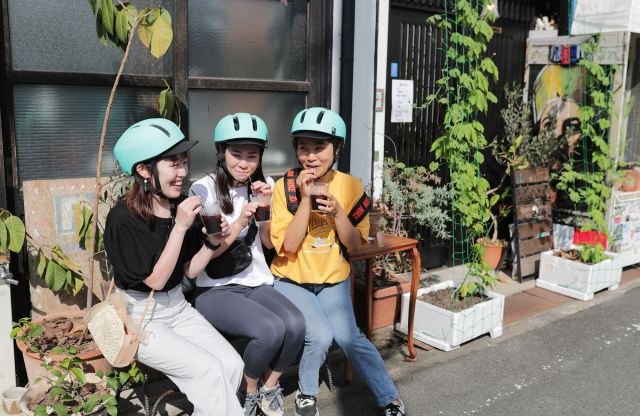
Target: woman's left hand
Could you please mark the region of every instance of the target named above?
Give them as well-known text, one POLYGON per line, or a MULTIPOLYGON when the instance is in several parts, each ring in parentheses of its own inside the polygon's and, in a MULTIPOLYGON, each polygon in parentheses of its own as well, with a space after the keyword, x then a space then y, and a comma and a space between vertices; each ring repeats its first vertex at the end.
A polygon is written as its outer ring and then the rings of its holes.
POLYGON ((322 214, 334 217, 344 212, 343 208, 334 196, 330 193, 326 193, 317 199, 319 211, 321 211, 322 214))

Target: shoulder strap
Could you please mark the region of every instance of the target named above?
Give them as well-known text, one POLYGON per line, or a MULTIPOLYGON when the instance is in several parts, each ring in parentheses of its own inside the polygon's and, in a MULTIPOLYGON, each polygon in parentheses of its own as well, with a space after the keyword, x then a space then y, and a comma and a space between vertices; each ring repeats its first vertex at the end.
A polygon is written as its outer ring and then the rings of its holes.
POLYGON ((364 217, 368 214, 371 208, 371 200, 364 191, 361 197, 351 210, 348 215, 348 217, 353 226, 355 226, 361 222, 364 217))
POLYGON ((287 206, 288 211, 295 215, 298 208, 300 199, 300 195, 296 185, 297 180, 300 170, 299 168, 289 170, 285 175, 284 180, 284 189, 286 198, 287 206))

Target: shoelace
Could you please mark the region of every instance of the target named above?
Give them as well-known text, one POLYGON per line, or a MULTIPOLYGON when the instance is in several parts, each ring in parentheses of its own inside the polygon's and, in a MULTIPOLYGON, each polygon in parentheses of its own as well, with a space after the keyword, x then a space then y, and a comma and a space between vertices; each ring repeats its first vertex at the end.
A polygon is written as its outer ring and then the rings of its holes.
POLYGON ((399 416, 404 415, 401 410, 399 405, 393 404, 395 403, 390 403, 385 409, 385 416, 399 416))
POLYGON ((298 398, 299 400, 299 405, 300 407, 304 407, 315 404, 315 397, 302 394, 300 394, 298 398))
POLYGON ((247 394, 245 397, 244 405, 244 409, 250 409, 250 414, 255 415, 257 411, 258 406, 260 397, 260 395, 256 393, 252 394, 247 394))
POLYGON ((265 399, 267 400, 268 406, 271 410, 276 410, 284 408, 284 402, 282 392, 283 391, 282 387, 278 384, 274 389, 265 392, 265 399), (273 405, 275 401, 275 406, 273 405))

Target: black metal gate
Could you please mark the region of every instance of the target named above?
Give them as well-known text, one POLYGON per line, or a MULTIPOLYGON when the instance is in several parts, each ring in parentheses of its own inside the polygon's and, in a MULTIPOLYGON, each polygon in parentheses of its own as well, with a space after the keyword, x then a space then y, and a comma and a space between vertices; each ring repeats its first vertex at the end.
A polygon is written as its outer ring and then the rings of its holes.
MULTIPOLYGON (((434 159, 429 151, 433 140, 439 136, 439 130, 444 114, 443 108, 435 104, 414 112, 413 123, 390 123, 391 107, 392 67, 397 68, 397 79, 414 80, 414 102, 419 105, 426 101, 427 96, 435 92, 436 82, 440 77, 444 59, 442 44, 443 32, 425 22, 428 17, 442 10, 442 0, 392 0, 389 17, 386 96, 385 155, 394 157, 410 166, 427 166, 434 159)), ((499 109, 502 105, 504 85, 513 82, 523 83, 524 73, 526 40, 529 23, 534 15, 534 6, 527 0, 500 1, 500 18, 494 26, 495 34, 488 48, 500 72, 500 81, 493 86, 493 91, 499 99, 498 107, 494 106, 484 120, 489 141, 500 133, 500 118, 499 109)), ((429 255, 423 255, 422 264, 428 268, 438 267, 450 262, 450 248, 448 242, 437 239, 426 230, 422 230, 422 252, 429 255)), ((486 163, 484 168, 489 178, 501 175, 500 167, 486 163)), ((444 181, 448 180, 445 172, 441 172, 444 181)))

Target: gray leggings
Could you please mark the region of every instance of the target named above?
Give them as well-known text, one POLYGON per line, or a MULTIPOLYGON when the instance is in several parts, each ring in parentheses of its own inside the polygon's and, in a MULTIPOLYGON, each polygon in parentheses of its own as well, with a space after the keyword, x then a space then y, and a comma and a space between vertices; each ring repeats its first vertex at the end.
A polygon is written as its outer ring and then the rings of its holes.
POLYGON ((284 296, 269 285, 263 285, 256 287, 249 287, 241 285, 226 285, 212 288, 196 297, 196 309, 218 330, 226 335, 249 338, 250 340, 244 352, 245 374, 252 378, 259 378, 267 366, 273 370, 282 372, 295 362, 303 345, 306 329, 305 320, 301 312, 284 296))

